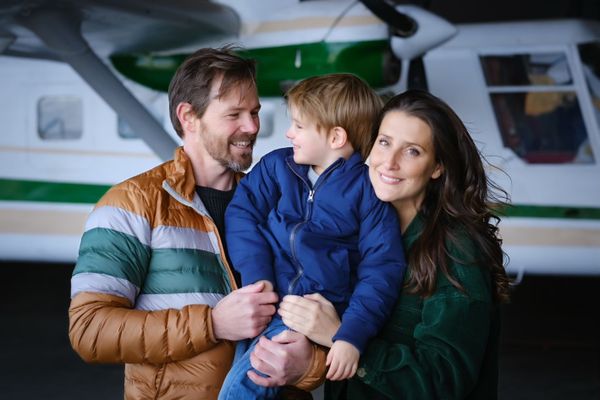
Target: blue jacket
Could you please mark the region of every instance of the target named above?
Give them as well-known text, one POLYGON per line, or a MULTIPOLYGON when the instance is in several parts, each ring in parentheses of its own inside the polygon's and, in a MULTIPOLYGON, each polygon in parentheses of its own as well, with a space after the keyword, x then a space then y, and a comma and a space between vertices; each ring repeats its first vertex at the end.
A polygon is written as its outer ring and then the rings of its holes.
POLYGON ((388 204, 377 199, 369 181, 368 169, 357 152, 348 160, 340 158, 321 174, 313 188, 307 175, 309 166, 296 164, 293 160, 293 149, 287 148, 274 151, 263 157, 247 176, 241 180, 226 213, 226 237, 230 257, 234 267, 241 273, 243 286, 264 279, 272 282, 280 296, 290 294, 301 295, 318 292, 332 302, 342 317, 342 325, 333 340, 346 340, 362 352, 368 339, 376 334, 389 316, 401 288, 405 264, 399 224, 395 210, 388 204))

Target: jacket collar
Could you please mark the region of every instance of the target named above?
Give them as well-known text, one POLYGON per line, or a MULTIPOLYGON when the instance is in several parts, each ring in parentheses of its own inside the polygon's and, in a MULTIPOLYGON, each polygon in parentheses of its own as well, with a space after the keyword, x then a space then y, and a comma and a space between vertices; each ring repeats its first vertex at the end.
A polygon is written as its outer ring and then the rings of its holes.
POLYGON ((409 224, 405 231, 402 235, 403 243, 405 251, 411 248, 414 243, 422 233, 424 226, 424 218, 421 212, 417 212, 417 213, 413 219, 409 224))
MULTIPOLYGON (((179 147, 175 150, 173 159, 167 166, 168 172, 167 170, 166 178, 163 183, 163 187, 166 185, 181 198, 190 203, 194 203, 196 195, 196 183, 191 162, 189 158, 183 149, 183 147, 179 147)), ((244 175, 245 174, 240 172, 235 174, 235 180, 237 184, 244 175)))
MULTIPOLYGON (((361 155, 356 152, 351 155, 349 159, 339 158, 326 169, 321 175, 328 174, 331 170, 339 168, 343 171, 353 168, 354 166, 364 164, 361 155)), ((286 163, 295 173, 304 178, 308 181, 308 171, 309 167, 308 165, 298 164, 293 160, 293 153, 286 157, 286 163)))

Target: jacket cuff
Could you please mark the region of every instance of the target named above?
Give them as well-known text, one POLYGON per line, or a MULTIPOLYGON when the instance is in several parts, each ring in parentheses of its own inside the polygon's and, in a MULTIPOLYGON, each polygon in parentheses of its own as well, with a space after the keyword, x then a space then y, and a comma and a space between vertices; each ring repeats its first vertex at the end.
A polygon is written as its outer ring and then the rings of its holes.
POLYGON ((265 280, 270 281, 273 285, 273 286, 276 291, 276 284, 272 268, 269 268, 269 270, 254 268, 249 268, 245 269, 241 269, 242 286, 244 286, 255 283, 261 280, 265 280))
POLYGON ((303 376, 292 386, 305 391, 311 391, 322 385, 325 380, 326 370, 326 362, 327 352, 325 348, 313 343, 312 346, 312 352, 311 361, 303 376))
POLYGON ((340 340, 346 341, 354 346, 359 350, 360 354, 362 354, 365 348, 368 341, 371 337, 367 334, 365 334, 365 329, 364 322, 361 323, 360 321, 348 319, 343 321, 337 333, 332 338, 333 341, 340 340))
POLYGON ((197 350, 201 349, 204 351, 221 341, 215 337, 212 318, 212 308, 206 305, 190 305, 186 307, 189 314, 190 325, 199 327, 204 325, 206 329, 191 329, 190 332, 192 342, 197 350))

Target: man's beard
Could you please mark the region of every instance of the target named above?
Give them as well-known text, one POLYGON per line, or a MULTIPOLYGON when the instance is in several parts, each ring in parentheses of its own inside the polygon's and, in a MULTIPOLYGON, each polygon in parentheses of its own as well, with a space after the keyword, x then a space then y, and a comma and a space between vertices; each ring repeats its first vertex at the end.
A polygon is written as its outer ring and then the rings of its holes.
POLYGON ((252 150, 256 139, 256 135, 250 135, 242 134, 236 135, 227 139, 223 139, 216 135, 210 133, 204 136, 204 143, 206 150, 211 157, 225 167, 230 169, 235 172, 240 172, 249 168, 252 163, 252 150), (250 141, 250 151, 241 155, 235 156, 230 152, 229 147, 232 143, 241 141, 250 141))

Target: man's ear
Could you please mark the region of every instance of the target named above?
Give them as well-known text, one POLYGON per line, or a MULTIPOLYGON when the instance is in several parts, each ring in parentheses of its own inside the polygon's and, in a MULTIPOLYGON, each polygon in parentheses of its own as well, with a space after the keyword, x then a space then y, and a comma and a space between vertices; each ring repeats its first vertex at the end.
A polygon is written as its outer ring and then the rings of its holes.
POLYGON ((182 128, 183 133, 193 131, 195 130, 195 125, 198 117, 193 109, 192 105, 186 102, 182 102, 177 105, 176 112, 177 117, 182 128))
POLYGON ((329 130, 328 140, 329 144, 332 149, 338 149, 343 147, 347 143, 348 139, 347 133, 345 129, 341 127, 337 126, 329 130))

